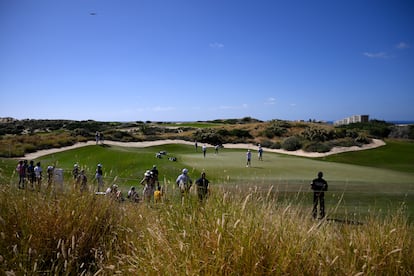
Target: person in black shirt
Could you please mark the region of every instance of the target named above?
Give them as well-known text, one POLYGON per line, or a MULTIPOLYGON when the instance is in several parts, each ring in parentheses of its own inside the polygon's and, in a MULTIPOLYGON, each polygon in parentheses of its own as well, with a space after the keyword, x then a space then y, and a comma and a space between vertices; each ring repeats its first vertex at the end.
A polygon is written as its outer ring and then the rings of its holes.
POLYGON ((318 202, 319 200, 320 210, 320 217, 321 219, 325 217, 325 210, 324 195, 324 191, 328 191, 328 186, 327 182, 323 179, 323 174, 324 173, 320 172, 318 174, 318 178, 315 178, 311 183, 311 188, 314 192, 313 199, 313 206, 312 215, 316 220, 317 214, 317 208, 318 202))
POLYGON ((205 172, 203 172, 200 178, 196 180, 197 190, 198 197, 200 201, 203 201, 206 197, 208 193, 209 180, 206 179, 206 175, 205 172))

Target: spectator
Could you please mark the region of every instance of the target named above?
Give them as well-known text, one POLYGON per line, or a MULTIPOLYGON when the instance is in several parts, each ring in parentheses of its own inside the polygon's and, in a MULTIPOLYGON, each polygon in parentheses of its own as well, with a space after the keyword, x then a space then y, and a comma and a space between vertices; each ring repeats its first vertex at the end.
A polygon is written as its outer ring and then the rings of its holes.
POLYGON ((35 161, 31 160, 29 166, 27 168, 27 173, 30 185, 31 185, 31 189, 34 189, 35 176, 34 167, 35 169, 34 162, 35 161))
POLYGON ((53 182, 54 168, 53 166, 49 165, 47 168, 48 181, 47 188, 48 189, 53 182))
POLYGON ((72 175, 74 180, 76 181, 78 179, 79 173, 79 166, 77 162, 76 164, 75 162, 74 167, 72 171, 72 175))
POLYGON ((140 182, 141 185, 144 185, 143 194, 144 200, 149 203, 151 201, 154 194, 155 188, 155 180, 153 176, 153 173, 149 170, 148 170, 144 173, 144 177, 140 182))
POLYGON ((123 201, 122 194, 120 190, 118 190, 118 185, 114 184, 106 190, 105 195, 110 197, 112 199, 118 201, 123 201))
POLYGON ((203 171, 200 178, 196 180, 195 184, 197 185, 197 190, 198 198, 200 202, 204 200, 207 196, 209 192, 209 181, 210 180, 206 179, 206 175, 203 171))
POLYGON ((159 172, 156 165, 153 165, 152 169, 151 170, 154 180, 155 184, 157 185, 157 189, 160 190, 161 188, 160 189, 159 176, 159 172))
POLYGON ((42 175, 42 170, 40 162, 37 162, 36 166, 34 167, 35 181, 37 188, 40 192, 41 189, 42 175))
MULTIPOLYGON (((19 176, 19 182, 18 187, 19 189, 23 189, 25 188, 26 172, 26 167, 24 161, 20 160, 16 168, 16 170, 19 176)), ((27 162, 26 163, 27 165, 27 162)))
POLYGON ((79 185, 80 183, 80 192, 84 192, 88 190, 87 185, 87 178, 85 174, 85 170, 83 168, 80 172, 79 176, 78 174, 78 178, 77 181, 79 185))
POLYGON ((95 175, 96 181, 97 179, 98 187, 98 192, 100 192, 100 191, 103 187, 104 183, 103 182, 103 173, 102 166, 103 165, 99 164, 98 163, 95 175))
POLYGON ((188 169, 184 168, 182 171, 182 173, 177 177, 176 182, 182 194, 183 195, 189 191, 192 185, 192 180, 189 176, 188 173, 188 169))
POLYGON ((314 191, 313 196, 313 206, 312 215, 316 220, 317 214, 317 208, 318 202, 319 200, 320 210, 320 217, 322 220, 325 216, 325 208, 324 195, 324 191, 328 191, 328 186, 327 182, 323 179, 323 174, 324 173, 320 172, 318 174, 318 178, 313 179, 311 183, 311 189, 314 191))
POLYGON ((96 131, 95 136, 96 144, 98 144, 100 140, 100 135, 99 131, 96 131))
POLYGON ((258 146, 258 159, 261 161, 263 161, 263 149, 260 143, 258 146))
POLYGON ((127 197, 130 201, 135 202, 139 202, 139 196, 137 192, 136 193, 136 189, 133 185, 128 192, 127 197))
POLYGON ((206 156, 206 152, 207 148, 205 144, 203 144, 202 149, 204 159, 206 156))
POLYGON ((251 165, 251 153, 250 148, 248 151, 247 149, 246 158, 247 162, 246 163, 246 167, 250 167, 251 165))

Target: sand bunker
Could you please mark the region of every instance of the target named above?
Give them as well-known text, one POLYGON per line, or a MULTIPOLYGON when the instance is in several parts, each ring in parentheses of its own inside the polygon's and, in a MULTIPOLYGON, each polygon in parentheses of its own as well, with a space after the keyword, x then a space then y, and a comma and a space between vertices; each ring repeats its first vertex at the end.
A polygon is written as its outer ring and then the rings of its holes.
MULTIPOLYGON (((306 157, 322 157, 330 155, 344 152, 357 151, 376 148, 385 145, 384 141, 377 139, 373 139, 372 143, 364 145, 361 147, 356 146, 350 147, 334 147, 331 151, 324 153, 310 152, 306 152, 302 150, 292 151, 288 151, 281 149, 272 149, 264 148, 264 152, 272 152, 291 155, 306 157)), ((169 144, 179 144, 194 145, 194 143, 192 142, 181 140, 172 140, 169 139, 165 140, 150 141, 138 142, 125 142, 109 141, 105 141, 104 144, 108 145, 112 145, 124 147, 135 147, 139 148, 155 146, 169 144)), ((23 158, 31 160, 36 159, 42 156, 64 151, 86 146, 96 145, 96 141, 87 141, 89 142, 77 143, 71 146, 42 150, 28 154, 23 158)), ((258 149, 257 145, 249 144, 240 143, 236 144, 223 144, 224 148, 246 149, 256 150, 258 149)), ((213 147, 213 145, 205 144, 209 147, 213 147)))

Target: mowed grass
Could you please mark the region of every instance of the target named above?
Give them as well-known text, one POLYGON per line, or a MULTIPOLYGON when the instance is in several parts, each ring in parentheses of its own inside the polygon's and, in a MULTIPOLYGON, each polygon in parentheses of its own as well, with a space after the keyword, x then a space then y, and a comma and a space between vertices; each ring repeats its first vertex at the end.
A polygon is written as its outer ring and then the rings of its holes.
POLYGON ((374 167, 387 169, 405 172, 414 173, 414 141, 386 140, 387 145, 375 149, 356 152, 351 152, 328 156, 323 158, 324 160, 334 162, 345 163, 364 166, 374 166, 374 167))
POLYGON ((17 177, 14 173, 16 160, 1 159, 0 212, 0 274, 11 275, 213 275, 412 275, 414 271, 414 249, 413 224, 407 216, 407 210, 412 213, 413 191, 413 174, 392 169, 339 163, 275 154, 265 152, 264 161, 260 162, 255 157, 250 168, 245 168, 245 150, 223 149, 216 156, 210 148, 205 158, 191 146, 166 145, 152 148, 135 148, 91 146, 38 158, 44 168, 51 163, 65 170, 65 186, 71 187, 70 172, 75 162, 87 171, 90 186, 96 188, 93 179, 96 164, 103 164, 106 186, 116 182, 124 192, 140 180, 145 170, 157 164, 164 185, 168 188, 163 203, 151 204, 117 203, 107 197, 86 193, 81 194, 69 189, 67 193, 57 193, 52 190, 37 192, 16 189, 17 177), (187 167, 194 180, 204 169, 211 182, 211 194, 206 202, 200 203, 192 193, 183 199, 174 191, 174 180, 183 167, 187 167), (330 188, 327 194, 327 220, 314 220, 310 218, 311 202, 309 183, 320 169, 324 172, 330 188), (155 152, 166 150, 169 154, 161 159, 155 159, 155 152), (177 156, 178 162, 168 161, 167 156, 177 156))
MULTIPOLYGON (((193 181, 199 177, 202 171, 206 172, 213 188, 223 187, 229 189, 239 188, 247 191, 253 189, 268 191, 272 186, 272 193, 276 193, 280 199, 282 194, 286 199, 297 198, 309 198, 307 208, 311 206, 311 192, 309 188, 310 181, 315 178, 318 171, 323 171, 329 184, 329 191, 326 196, 329 214, 333 217, 342 217, 350 213, 364 215, 374 210, 384 212, 389 209, 397 209, 404 203, 407 207, 410 220, 414 219, 414 173, 409 170, 412 157, 413 143, 391 141, 384 147, 372 150, 340 154, 322 159, 312 159, 265 152, 263 161, 259 161, 255 152, 253 152, 252 167, 246 168, 245 149, 221 149, 217 155, 213 149, 209 148, 205 159, 199 148, 197 153, 192 146, 174 144, 145 148, 136 148, 112 146, 89 146, 45 156, 35 161, 41 161, 44 169, 49 165, 64 169, 66 182, 70 183, 72 166, 77 162, 86 172, 91 186, 95 186, 94 173, 98 163, 103 164, 105 187, 117 183, 125 193, 131 185, 141 188, 139 184, 145 171, 156 165, 160 172, 160 180, 163 185, 172 189, 176 178, 183 168, 188 168, 193 181), (155 158, 155 152, 166 151, 167 155, 160 159, 155 158), (177 157, 177 162, 168 161, 168 157, 177 157), (386 162, 377 161, 386 159, 386 162)), ((18 176, 11 177, 15 167, 15 162, 3 159, 2 177, 12 178, 12 182, 16 182, 18 176)))

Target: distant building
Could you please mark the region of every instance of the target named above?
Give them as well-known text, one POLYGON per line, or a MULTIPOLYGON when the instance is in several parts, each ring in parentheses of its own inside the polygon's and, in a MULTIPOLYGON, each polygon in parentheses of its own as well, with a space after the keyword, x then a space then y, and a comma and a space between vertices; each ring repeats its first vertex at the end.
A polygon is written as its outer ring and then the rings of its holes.
POLYGON ((353 123, 362 123, 369 122, 369 115, 355 115, 339 120, 335 121, 334 124, 335 125, 345 125, 353 123))

